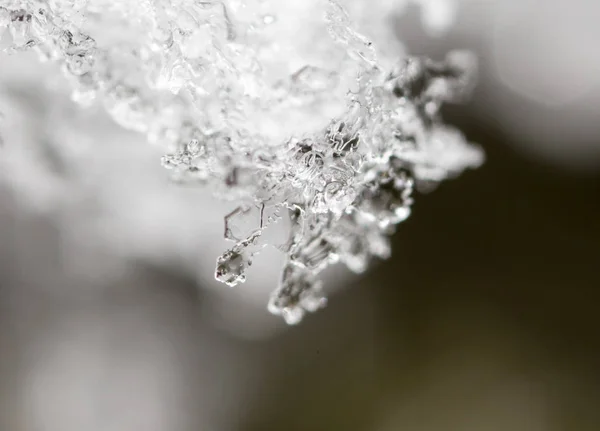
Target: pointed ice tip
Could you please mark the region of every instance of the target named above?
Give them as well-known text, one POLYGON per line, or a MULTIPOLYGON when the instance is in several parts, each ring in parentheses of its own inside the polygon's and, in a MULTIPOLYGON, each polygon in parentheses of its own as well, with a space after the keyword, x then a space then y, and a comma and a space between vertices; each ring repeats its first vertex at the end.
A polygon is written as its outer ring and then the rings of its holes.
POLYGON ((305 311, 300 307, 287 307, 283 309, 281 314, 285 322, 289 325, 296 325, 300 323, 305 315, 305 311))

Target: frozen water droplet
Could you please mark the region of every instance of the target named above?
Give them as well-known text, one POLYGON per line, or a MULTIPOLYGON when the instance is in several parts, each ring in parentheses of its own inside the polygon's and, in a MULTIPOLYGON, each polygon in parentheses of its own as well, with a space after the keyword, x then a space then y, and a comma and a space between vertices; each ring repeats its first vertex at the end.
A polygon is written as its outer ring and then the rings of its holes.
POLYGON ((222 254, 217 260, 215 275, 215 279, 224 283, 231 287, 233 287, 241 283, 245 282, 246 278, 245 272, 252 263, 252 258, 255 251, 252 250, 252 246, 256 245, 256 241, 260 236, 260 232, 256 232, 249 237, 239 242, 231 249, 222 254))
POLYGON ((321 283, 315 280, 311 273, 305 269, 292 263, 288 263, 284 268, 280 285, 276 291, 271 296, 268 306, 268 310, 273 314, 282 315, 288 324, 296 324, 300 322, 304 316, 306 312, 314 312, 325 306, 327 302, 322 291, 321 283))
POLYGON ((216 279, 232 287, 237 285, 237 284, 245 282, 245 271, 251 261, 244 256, 243 254, 231 251, 229 251, 218 258, 215 276, 216 279))

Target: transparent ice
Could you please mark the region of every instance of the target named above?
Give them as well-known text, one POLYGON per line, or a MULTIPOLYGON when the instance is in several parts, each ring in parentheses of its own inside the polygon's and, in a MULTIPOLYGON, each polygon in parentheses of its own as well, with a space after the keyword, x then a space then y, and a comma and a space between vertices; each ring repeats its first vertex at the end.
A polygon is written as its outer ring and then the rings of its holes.
MULTIPOLYGON (((293 324, 326 304, 318 274, 330 265, 341 262, 354 272, 364 272, 373 257, 386 259, 390 254, 389 237, 410 214, 415 186, 434 184, 483 163, 483 151, 466 141, 461 132, 441 121, 440 110, 443 104, 459 102, 467 97, 474 83, 476 62, 468 52, 451 52, 441 61, 405 55, 386 20, 399 6, 395 1, 273 0, 142 0, 134 2, 107 0, 7 0, 0 7, 1 50, 7 56, 34 49, 41 60, 58 63, 71 84, 73 100, 82 106, 100 104, 120 126, 146 135, 149 143, 165 149, 162 164, 176 182, 210 189, 216 197, 237 203, 238 207, 224 217, 224 236, 235 244, 218 258, 214 278, 232 287, 244 282, 248 267, 265 246, 274 246, 286 255, 280 283, 269 300, 268 310, 293 324), (287 220, 286 238, 274 240, 268 232, 287 220)), ((431 22, 444 21, 437 15, 431 22)))

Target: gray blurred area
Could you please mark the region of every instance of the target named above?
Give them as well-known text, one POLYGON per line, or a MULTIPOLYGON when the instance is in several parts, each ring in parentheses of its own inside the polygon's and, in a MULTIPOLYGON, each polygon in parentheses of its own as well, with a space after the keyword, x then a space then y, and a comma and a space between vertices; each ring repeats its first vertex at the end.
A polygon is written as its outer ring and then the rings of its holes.
MULTIPOLYGON (((314 407, 331 409, 329 398, 341 400, 337 407, 370 406, 374 401, 373 363, 373 316, 370 296, 356 291, 351 301, 340 297, 332 308, 338 313, 322 313, 295 331, 265 340, 244 341, 214 327, 201 310, 205 298, 192 279, 183 279, 173 273, 131 262, 120 276, 106 282, 101 279, 93 283, 69 271, 61 260, 60 243, 56 230, 44 220, 20 211, 19 206, 4 192, 1 229, 2 239, 2 377, 0 384, 2 399, 1 429, 20 430, 144 430, 243 429, 266 417, 293 414, 291 421, 301 423, 314 407), (322 381, 332 385, 327 398, 322 387, 313 394, 310 386, 320 387, 322 381), (286 414, 284 407, 271 408, 287 398, 293 411, 286 414), (317 406, 297 398, 305 395, 321 399, 317 406), (257 411, 269 412, 267 416, 255 416, 257 411), (335 318, 341 312, 347 319, 335 318)), ((111 259, 96 252, 90 244, 88 259, 111 259)), ((356 416, 365 422, 358 410, 356 416)), ((354 420, 345 419, 351 427, 354 420)))
MULTIPOLYGON (((594 431, 600 429, 600 273, 600 141, 597 74, 587 73, 598 65, 597 30, 587 20, 598 8, 596 1, 577 0, 569 8, 558 1, 486 2, 463 0, 455 29, 442 39, 429 36, 418 27, 415 9, 398 22, 398 33, 411 52, 438 56, 452 48, 473 48, 481 59, 481 79, 471 104, 449 109, 445 116, 488 153, 485 166, 417 197, 413 215, 394 236, 393 258, 376 264, 363 277, 332 276, 326 287, 333 291, 328 307, 290 329, 264 311, 249 313, 219 297, 210 281, 197 283, 187 264, 176 265, 172 250, 163 262, 123 253, 92 241, 74 244, 65 238, 70 228, 23 202, 13 184, 0 185, 0 431, 263 431, 267 430, 470 431, 594 431), (540 40, 574 55, 560 74, 533 38, 559 16, 560 31, 540 40), (265 330, 243 331, 263 318, 265 330), (570 87, 566 100, 552 89, 570 87), (564 40, 579 48, 581 57, 576 56, 564 40), (553 103, 543 104, 545 90, 553 103)), ((196 246, 201 267, 211 268, 214 258, 199 238, 196 246)), ((228 290, 228 298, 243 294, 228 290)))

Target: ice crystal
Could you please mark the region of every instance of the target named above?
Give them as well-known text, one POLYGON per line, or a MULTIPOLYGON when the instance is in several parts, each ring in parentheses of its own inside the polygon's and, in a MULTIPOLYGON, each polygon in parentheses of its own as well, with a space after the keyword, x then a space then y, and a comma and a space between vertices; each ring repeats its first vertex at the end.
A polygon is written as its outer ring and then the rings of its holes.
POLYGON ((292 324, 326 304, 318 274, 330 265, 340 261, 356 272, 364 271, 372 257, 387 258, 390 254, 389 235, 410 215, 414 189, 419 183, 433 184, 483 162, 482 152, 457 130, 441 122, 441 104, 461 101, 471 91, 476 64, 468 52, 452 52, 442 61, 403 56, 383 21, 393 11, 394 1, 274 0, 146 0, 138 2, 116 2, 109 0, 9 0, 0 7, 0 29, 7 29, 4 53, 13 54, 33 48, 43 60, 59 63, 72 85, 72 99, 83 106, 98 102, 123 127, 146 134, 150 143, 166 148, 162 163, 175 181, 210 188, 218 198, 234 201, 239 206, 225 217, 225 238, 236 243, 217 259, 216 279, 231 286, 243 283, 254 258, 266 245, 273 245, 287 255, 279 286, 271 297, 268 309, 292 324), (274 241, 268 233, 284 219, 290 224, 286 239, 274 241))

